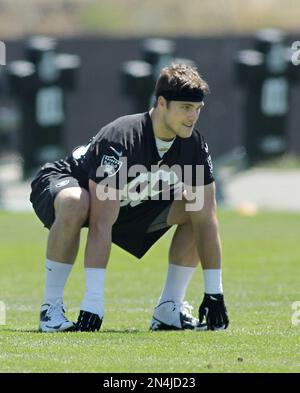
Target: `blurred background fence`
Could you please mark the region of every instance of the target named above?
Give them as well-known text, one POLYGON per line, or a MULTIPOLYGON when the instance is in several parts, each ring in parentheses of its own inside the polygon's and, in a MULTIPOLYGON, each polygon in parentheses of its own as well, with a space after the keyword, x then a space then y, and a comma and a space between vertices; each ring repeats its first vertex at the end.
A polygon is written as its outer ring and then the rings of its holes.
MULTIPOLYGON (((81 60, 81 68, 77 85, 76 93, 70 95, 67 100, 67 111, 68 115, 64 131, 64 142, 68 150, 79 144, 83 143, 106 123, 112 121, 115 117, 135 112, 133 105, 130 99, 122 94, 121 83, 121 66, 123 62, 135 59, 141 59, 141 51, 143 38, 111 38, 86 36, 59 39, 59 50, 66 53, 78 54, 81 60)), ((192 59, 197 65, 200 72, 210 85, 211 93, 206 99, 206 106, 200 117, 198 125, 210 144, 213 154, 217 156, 243 143, 243 118, 242 103, 245 98, 246 92, 244 87, 238 86, 235 73, 234 58, 238 50, 253 48, 253 36, 238 37, 234 36, 220 37, 191 38, 183 37, 172 38, 176 45, 176 52, 178 56, 192 59)), ((300 119, 299 105, 300 101, 300 88, 296 85, 291 87, 290 114, 287 131, 288 151, 300 153, 300 135, 299 131, 300 119)), ((23 59, 25 43, 23 39, 16 40, 6 40, 7 54, 7 62, 23 59)), ((289 35, 286 42, 290 44, 297 39, 297 35, 289 35)), ((8 103, 8 99, 3 96, 0 100, 0 107, 8 103)))

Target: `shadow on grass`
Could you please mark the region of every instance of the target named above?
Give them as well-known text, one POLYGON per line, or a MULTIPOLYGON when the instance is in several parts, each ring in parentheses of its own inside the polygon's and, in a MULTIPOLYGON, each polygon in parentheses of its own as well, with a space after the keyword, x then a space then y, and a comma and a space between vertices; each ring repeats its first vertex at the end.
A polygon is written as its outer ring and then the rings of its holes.
MULTIPOLYGON (((141 333, 145 333, 149 331, 147 331, 129 328, 130 329, 105 329, 101 330, 98 332, 81 332, 69 331, 55 332, 56 334, 59 333, 67 333, 69 334, 74 333, 72 334, 87 333, 101 334, 110 333, 120 333, 124 334, 124 333, 128 334, 141 333)), ((1 327, 0 332, 20 333, 30 333, 47 334, 44 332, 40 332, 39 330, 35 329, 20 329, 6 328, 2 328, 1 327)), ((47 333, 50 334, 52 333, 47 333)))
POLYGON ((40 332, 36 329, 18 329, 6 328, 2 328, 1 330, 0 328, 0 333, 3 332, 20 333, 42 333, 40 332))
POLYGON ((130 334, 137 333, 144 333, 147 331, 141 330, 136 329, 134 328, 129 328, 125 329, 106 329, 102 330, 102 333, 126 333, 130 334))

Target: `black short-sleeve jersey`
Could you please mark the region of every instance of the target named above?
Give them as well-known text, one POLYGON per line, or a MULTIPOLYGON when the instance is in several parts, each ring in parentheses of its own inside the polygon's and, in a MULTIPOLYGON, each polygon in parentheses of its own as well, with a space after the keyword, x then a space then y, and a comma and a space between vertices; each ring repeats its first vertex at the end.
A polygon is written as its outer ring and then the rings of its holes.
POLYGON ((161 158, 157 150, 151 117, 148 112, 121 117, 103 127, 98 133, 87 145, 75 149, 72 155, 66 158, 66 162, 70 165, 73 176, 77 178, 83 187, 88 188, 88 180, 91 179, 97 183, 104 182, 122 191, 124 201, 121 206, 128 204, 128 193, 133 190, 140 195, 135 202, 131 201, 131 206, 138 204, 140 200, 147 199, 161 193, 161 187, 174 187, 174 184, 180 182, 188 185, 197 186, 207 185, 214 181, 212 164, 207 144, 198 130, 194 129, 191 136, 185 139, 177 137, 171 147, 161 158))

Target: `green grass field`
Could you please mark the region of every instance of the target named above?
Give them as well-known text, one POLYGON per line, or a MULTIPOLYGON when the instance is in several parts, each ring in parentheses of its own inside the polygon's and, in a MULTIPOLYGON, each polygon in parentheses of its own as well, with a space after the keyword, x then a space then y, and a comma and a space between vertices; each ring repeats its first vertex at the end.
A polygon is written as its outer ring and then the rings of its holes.
MULTIPOLYGON (((300 214, 260 213, 253 217, 240 216, 232 212, 219 211, 219 217, 223 248, 223 281, 231 322, 229 330, 220 332, 163 332, 149 333, 148 328, 151 315, 165 279, 168 246, 172 233, 168 233, 140 262, 117 247, 113 248, 106 278, 105 320, 99 333, 67 333, 45 334, 37 333, 39 307, 42 300, 44 280, 44 255, 47 232, 40 224, 33 214, 0 212, 0 300, 6 304, 6 325, 0 326, 0 372, 205 372, 300 372, 300 325, 292 325, 292 303, 300 300, 299 280, 300 230, 300 214)), ((76 319, 84 289, 83 248, 86 232, 84 232, 79 256, 65 291, 65 303, 69 309, 68 314, 71 318, 76 319)), ((196 312, 202 299, 203 287, 202 275, 200 267, 190 285, 187 295, 196 312)))

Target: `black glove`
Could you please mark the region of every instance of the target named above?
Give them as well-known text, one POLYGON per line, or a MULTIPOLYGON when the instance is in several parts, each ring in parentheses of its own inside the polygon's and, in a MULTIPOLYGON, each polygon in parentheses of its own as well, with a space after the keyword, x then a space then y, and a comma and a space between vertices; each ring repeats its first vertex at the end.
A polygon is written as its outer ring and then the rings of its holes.
POLYGON ((204 294, 204 298, 199 308, 199 327, 204 326, 203 321, 205 317, 206 322, 207 330, 222 330, 227 328, 229 324, 229 320, 227 310, 225 305, 224 300, 223 294, 204 294))

